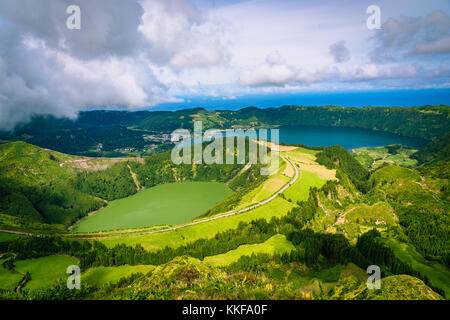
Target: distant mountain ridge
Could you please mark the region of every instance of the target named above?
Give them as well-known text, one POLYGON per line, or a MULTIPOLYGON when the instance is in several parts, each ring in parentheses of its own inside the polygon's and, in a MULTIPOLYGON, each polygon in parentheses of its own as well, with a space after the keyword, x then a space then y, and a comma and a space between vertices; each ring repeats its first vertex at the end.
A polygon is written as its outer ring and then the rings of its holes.
POLYGON ((140 111, 136 112, 104 110, 81 112, 76 120, 48 116, 36 116, 28 123, 18 125, 13 133, 0 133, 0 140, 22 140, 46 148, 72 154, 95 156, 119 156, 124 155, 115 150, 126 148, 144 149, 148 144, 142 136, 149 133, 169 133, 178 128, 192 129, 194 120, 202 121, 204 130, 211 128, 225 129, 238 128, 268 128, 280 126, 308 125, 315 126, 350 127, 388 132, 408 137, 432 140, 439 138, 450 131, 450 107, 443 105, 438 106, 408 107, 371 107, 359 108, 330 106, 318 107, 285 106, 278 108, 259 109, 255 107, 244 108, 237 111, 221 110, 207 110, 200 108, 171 111, 140 111), (94 150, 96 145, 101 145, 101 152, 94 150))

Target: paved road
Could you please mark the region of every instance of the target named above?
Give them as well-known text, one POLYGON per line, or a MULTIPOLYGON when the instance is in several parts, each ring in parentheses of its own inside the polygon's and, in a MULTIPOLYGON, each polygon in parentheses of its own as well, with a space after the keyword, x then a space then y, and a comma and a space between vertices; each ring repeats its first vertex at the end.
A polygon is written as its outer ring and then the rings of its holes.
POLYGON ((5 233, 21 235, 32 236, 38 236, 32 233, 18 231, 8 230, 0 229, 0 232, 5 233))
MULTIPOLYGON (((264 200, 246 208, 234 211, 224 214, 201 220, 177 226, 159 230, 146 231, 140 232, 134 232, 132 231, 119 233, 113 236, 108 236, 102 237, 98 235, 93 235, 90 237, 73 237, 79 239, 87 239, 100 238, 105 239, 122 237, 127 234, 135 236, 146 235, 156 233, 166 232, 171 231, 190 226, 224 218, 227 217, 243 213, 254 209, 268 203, 274 199, 295 183, 298 179, 299 175, 299 171, 295 164, 287 157, 282 156, 283 159, 287 160, 294 169, 295 170, 295 174, 292 180, 284 186, 278 191, 270 197, 264 200)), ((0 229, 0 232, 31 236, 40 236, 35 234, 17 231, 5 230, 0 229)))
MULTIPOLYGON (((146 231, 142 232, 134 232, 132 231, 120 233, 113 236, 109 236, 101 237, 103 239, 118 238, 122 237, 127 234, 135 236, 146 235, 150 234, 166 232, 175 230, 186 227, 203 223, 243 213, 254 209, 268 203, 274 199, 295 183, 298 179, 299 175, 299 171, 295 164, 287 157, 282 156, 283 159, 287 160, 294 169, 295 170, 295 174, 292 180, 284 186, 278 191, 270 197, 249 207, 224 214, 201 220, 177 226, 159 230, 146 231)), ((86 239, 99 238, 98 234, 91 237, 76 237, 79 239, 86 239)))

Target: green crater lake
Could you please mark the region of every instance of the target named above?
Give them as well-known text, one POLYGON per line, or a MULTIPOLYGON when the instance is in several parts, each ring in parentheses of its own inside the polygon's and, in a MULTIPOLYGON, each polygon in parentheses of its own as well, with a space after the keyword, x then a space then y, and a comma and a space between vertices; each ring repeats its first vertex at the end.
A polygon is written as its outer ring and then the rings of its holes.
POLYGON ((226 184, 215 182, 183 182, 159 185, 153 188, 145 189, 138 193, 129 197, 112 201, 109 202, 107 207, 92 215, 83 219, 73 228, 72 232, 95 232, 122 229, 140 228, 158 225, 173 225, 186 223, 199 216, 216 204, 230 196, 233 192, 226 184))

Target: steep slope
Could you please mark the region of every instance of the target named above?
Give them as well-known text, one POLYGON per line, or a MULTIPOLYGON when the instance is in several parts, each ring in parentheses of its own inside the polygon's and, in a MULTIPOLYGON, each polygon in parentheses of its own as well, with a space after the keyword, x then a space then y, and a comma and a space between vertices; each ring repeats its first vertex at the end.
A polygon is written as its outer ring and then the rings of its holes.
MULTIPOLYGON (((106 205, 108 201, 123 198, 134 194, 139 191, 137 185, 147 188, 164 183, 188 181, 214 181, 228 183, 234 191, 246 189, 262 181, 259 170, 260 166, 254 165, 245 167, 241 164, 206 165, 186 164, 177 165, 172 162, 170 151, 144 158, 92 158, 72 156, 31 145, 24 142, 12 142, 0 145, 0 214, 16 217, 22 219, 20 223, 25 227, 30 227, 32 223, 60 224, 66 226, 72 225, 75 221, 106 205)), ((8 219, 1 218, 0 225, 8 228, 8 219)))
POLYGON ((366 283, 362 283, 362 284, 353 277, 347 277, 340 281, 333 290, 331 295, 331 299, 340 300, 442 300, 443 298, 438 294, 433 291, 419 279, 406 275, 397 275, 384 278, 381 279, 381 288, 372 290, 367 287, 366 283))
POLYGON ((414 154, 413 157, 420 161, 422 163, 432 163, 440 161, 450 161, 450 132, 448 132, 439 139, 434 141, 430 143, 421 150, 414 154))
POLYGON ((60 165, 73 157, 27 144, 23 142, 15 142, 0 145, 0 212, 6 214, 39 222, 63 224, 67 225, 91 211, 99 208, 103 204, 101 200, 76 190, 71 183, 76 175, 73 171, 64 168, 60 165))

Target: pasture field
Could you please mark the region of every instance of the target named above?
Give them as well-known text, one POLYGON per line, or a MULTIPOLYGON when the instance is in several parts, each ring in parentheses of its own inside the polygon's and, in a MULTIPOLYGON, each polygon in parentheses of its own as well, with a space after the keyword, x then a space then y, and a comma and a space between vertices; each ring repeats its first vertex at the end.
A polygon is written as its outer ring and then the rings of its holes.
POLYGON ((284 161, 280 157, 280 162, 279 167, 277 172, 271 176, 265 181, 250 192, 248 194, 244 195, 236 208, 237 209, 245 208, 251 204, 257 203, 264 200, 268 198, 279 190, 293 178, 284 174, 284 173, 288 167, 292 167, 289 163, 289 165, 284 161))
MULTIPOLYGON (((146 250, 156 250, 168 246, 176 248, 187 243, 195 241, 202 238, 210 238, 223 231, 237 228, 240 222, 248 222, 262 218, 269 220, 273 217, 281 217, 285 215, 293 208, 294 204, 280 197, 278 197, 268 203, 251 211, 240 214, 191 226, 186 227, 171 231, 145 235, 129 236, 121 236, 113 238, 97 239, 109 247, 123 243, 129 245, 141 244, 146 250)), ((244 197, 238 208, 245 207, 257 201, 264 200, 278 190, 291 179, 283 174, 287 164, 285 161, 281 161, 280 167, 277 173, 267 180, 261 185, 244 197)), ((311 173, 305 180, 301 174, 296 186, 302 188, 302 192, 308 192, 311 186, 321 186, 325 181, 322 182, 311 173)), ((291 186, 288 190, 295 187, 291 186)))
POLYGON ((386 163, 394 164, 410 168, 416 166, 419 162, 415 159, 411 158, 411 155, 418 151, 415 149, 405 148, 403 147, 399 148, 393 153, 389 153, 388 147, 365 147, 352 150, 355 159, 359 161, 363 166, 369 169, 375 169, 386 163))
POLYGON ((59 279, 67 279, 69 275, 66 272, 68 266, 73 265, 78 265, 78 260, 75 258, 67 256, 55 255, 56 256, 51 256, 33 259, 14 261, 15 269, 16 270, 22 273, 30 272, 31 276, 31 280, 27 282, 24 288, 29 290, 44 289, 50 287, 59 279))
POLYGON ((101 287, 108 284, 114 284, 118 282, 121 278, 128 277, 135 273, 139 273, 146 274, 151 271, 156 267, 152 265, 137 265, 133 266, 125 265, 124 266, 110 267, 102 267, 94 268, 90 269, 83 273, 81 279, 81 283, 87 283, 93 286, 97 287, 101 287))
POLYGON ((0 259, 0 289, 7 290, 14 290, 22 278, 22 275, 19 274, 11 271, 3 267, 3 263, 8 259, 0 259))
POLYGON ((269 221, 272 217, 280 217, 286 215, 290 209, 295 205, 279 197, 268 203, 251 211, 216 220, 208 221, 200 224, 189 226, 175 230, 166 232, 135 236, 121 237, 106 239, 98 238, 97 240, 103 243, 109 248, 121 243, 132 246, 140 244, 147 250, 154 250, 161 249, 167 246, 174 248, 199 239, 206 238, 212 238, 217 233, 231 229, 236 229, 240 222, 249 222, 262 218, 269 221))
POLYGON ((412 245, 401 242, 395 239, 384 239, 388 245, 393 250, 395 255, 402 261, 411 265, 413 269, 421 273, 429 279, 432 285, 442 289, 445 293, 447 300, 450 296, 450 272, 442 265, 436 262, 426 261, 423 257, 412 245))
POLYGON ((309 191, 311 187, 315 187, 319 188, 323 186, 326 182, 326 180, 320 178, 314 173, 307 171, 300 171, 300 178, 289 188, 285 191, 283 193, 286 198, 291 200, 294 202, 307 200, 309 195, 309 191))
POLYGON ((197 217, 219 202, 230 196, 233 192, 228 186, 222 183, 214 182, 182 182, 178 183, 165 184, 144 190, 132 196, 110 202, 107 207, 81 221, 73 228, 72 232, 93 232, 148 227, 158 225, 174 225, 186 223, 197 217))
POLYGON ((394 211, 390 205, 384 202, 377 202, 372 205, 368 205, 363 203, 348 206, 343 212, 334 212, 335 217, 328 215, 323 212, 317 215, 309 224, 315 231, 325 230, 331 233, 343 233, 352 243, 356 241, 358 236, 374 228, 381 232, 385 230, 388 226, 392 226, 398 223, 398 219, 394 213, 394 211))
POLYGON ((295 248, 291 242, 287 240, 285 236, 279 234, 272 237, 263 243, 242 245, 237 248, 238 249, 231 250, 223 254, 205 257, 204 262, 208 263, 215 266, 225 266, 237 261, 242 256, 251 256, 254 252, 254 254, 258 254, 263 253, 271 255, 277 253, 281 254, 290 252, 295 248))
MULTIPOLYGON (((337 282, 344 275, 353 275, 353 274, 359 278, 365 274, 363 270, 352 264, 346 265, 336 265, 330 268, 316 269, 308 267, 304 264, 298 263, 294 263, 280 264, 272 263, 266 271, 268 276, 276 283, 280 286, 284 286, 289 291, 298 293, 298 297, 304 297, 311 294, 311 292, 320 293, 321 289, 327 293, 337 282)), ((365 276, 364 280, 368 278, 365 276)))
POLYGON ((316 162, 316 154, 319 152, 314 150, 309 150, 302 148, 297 149, 293 150, 286 153, 302 172, 307 171, 316 174, 320 179, 325 180, 332 180, 336 178, 336 169, 328 169, 324 166, 316 162))
POLYGON ((21 237, 21 235, 16 234, 4 233, 0 232, 0 242, 8 242, 17 239, 21 237))
POLYGON ((315 156, 315 155, 321 151, 317 150, 308 149, 301 147, 297 147, 293 150, 288 150, 287 154, 293 157, 298 156, 311 155, 315 156))

